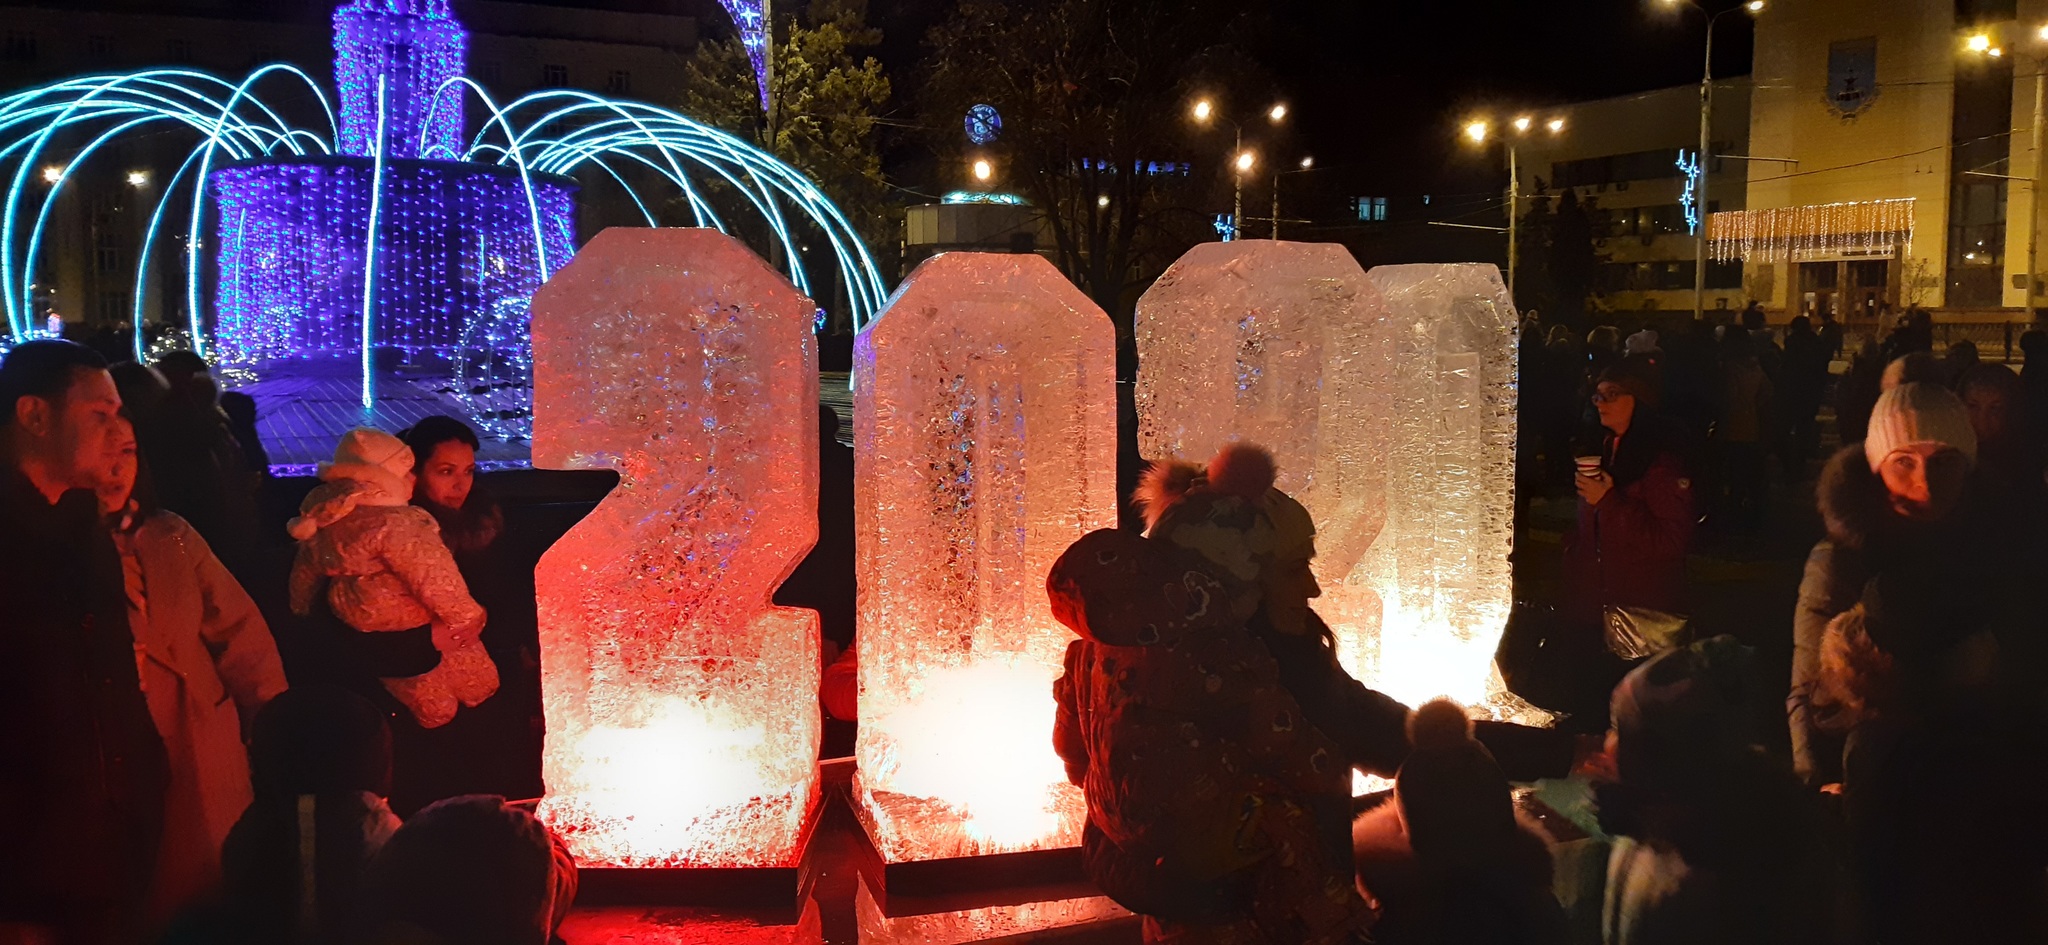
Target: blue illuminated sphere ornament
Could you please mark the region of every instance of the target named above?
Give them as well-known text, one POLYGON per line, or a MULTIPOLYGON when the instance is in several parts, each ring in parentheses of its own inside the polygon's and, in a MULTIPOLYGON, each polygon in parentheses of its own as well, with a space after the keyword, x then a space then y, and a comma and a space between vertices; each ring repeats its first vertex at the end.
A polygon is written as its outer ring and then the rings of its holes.
POLYGON ((986 104, 976 104, 968 110, 965 121, 966 134, 970 141, 977 145, 988 145, 999 137, 1003 128, 1001 116, 993 106, 986 104))

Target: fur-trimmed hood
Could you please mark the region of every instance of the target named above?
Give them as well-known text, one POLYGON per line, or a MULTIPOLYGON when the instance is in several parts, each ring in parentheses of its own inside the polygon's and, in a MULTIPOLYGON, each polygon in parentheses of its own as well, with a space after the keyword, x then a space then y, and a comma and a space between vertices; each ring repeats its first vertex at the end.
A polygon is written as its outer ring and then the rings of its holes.
POLYGON ((1839 547, 1867 553, 1901 550, 1902 545, 1946 538, 1980 541, 2007 534, 1998 524, 1996 490, 1981 471, 1973 471, 1966 482, 1961 503, 1949 517, 1938 523, 1916 523, 1903 518, 1891 510, 1888 494, 1879 474, 1871 470, 1860 444, 1840 449, 1824 466, 1816 483, 1816 501, 1829 540, 1839 547))

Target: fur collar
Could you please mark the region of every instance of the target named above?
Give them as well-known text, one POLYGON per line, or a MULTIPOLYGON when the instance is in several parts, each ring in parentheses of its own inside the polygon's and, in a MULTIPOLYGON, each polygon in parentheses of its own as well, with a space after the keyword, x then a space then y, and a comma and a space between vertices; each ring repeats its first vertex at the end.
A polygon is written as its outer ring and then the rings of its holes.
POLYGON ((1816 484, 1816 500, 1829 540, 1837 546, 1868 554, 1931 553, 1938 558, 2000 555, 2017 552, 2009 501, 1982 469, 1972 473, 1965 484, 1963 496, 1956 510, 1940 522, 1924 523, 1907 520, 1893 512, 1881 476, 1870 470, 1860 444, 1843 448, 1825 464, 1816 484))
POLYGON ((1824 465, 1816 484, 1817 503, 1829 540, 1839 546, 1862 550, 1867 549, 1878 534, 1890 532, 1905 523, 1890 510, 1884 485, 1878 475, 1869 469, 1868 462, 1860 444, 1843 447, 1824 465))

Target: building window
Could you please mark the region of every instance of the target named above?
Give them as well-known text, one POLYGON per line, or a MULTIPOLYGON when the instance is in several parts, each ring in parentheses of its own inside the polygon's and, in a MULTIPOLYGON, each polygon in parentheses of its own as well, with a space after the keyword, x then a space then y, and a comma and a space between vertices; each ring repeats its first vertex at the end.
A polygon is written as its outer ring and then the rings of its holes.
POLYGON ((1711 289, 1743 289, 1744 266, 1742 260, 1713 261, 1709 260, 1704 287, 1711 289))
POLYGON ((567 87, 569 83, 569 76, 567 66, 558 64, 547 64, 542 66, 541 75, 541 87, 550 89, 567 87))
POLYGON ((1363 222, 1382 222, 1386 220, 1387 198, 1381 197, 1361 197, 1356 200, 1357 215, 1359 220, 1363 222))
POLYGON ((98 320, 102 323, 115 323, 127 321, 132 317, 132 308, 128 293, 111 290, 99 292, 97 296, 98 320))
POLYGON ((86 38, 86 51, 88 56, 97 59, 110 58, 113 54, 114 41, 112 36, 106 35, 91 35, 86 38))
POLYGON ((117 236, 103 233, 97 237, 95 253, 96 267, 100 274, 111 275, 121 272, 124 253, 117 236))
POLYGON ((502 84, 502 68, 501 63, 495 60, 484 60, 477 64, 477 75, 481 83, 487 86, 496 87, 502 84))
POLYGON ((631 72, 623 70, 614 70, 609 73, 605 83, 605 93, 612 95, 624 96, 631 94, 631 72))
POLYGON ((38 41, 35 33, 10 29, 0 41, 0 57, 10 61, 23 62, 34 61, 38 56, 38 41))
POLYGON ((166 42, 166 57, 172 64, 191 64, 195 58, 193 43, 186 39, 171 39, 166 42))

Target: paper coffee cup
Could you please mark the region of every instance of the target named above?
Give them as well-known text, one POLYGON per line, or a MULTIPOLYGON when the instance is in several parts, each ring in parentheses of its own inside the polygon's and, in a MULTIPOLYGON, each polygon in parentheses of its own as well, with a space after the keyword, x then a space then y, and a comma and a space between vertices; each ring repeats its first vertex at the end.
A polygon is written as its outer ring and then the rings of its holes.
POLYGON ((1602 465, 1602 457, 1596 456, 1579 456, 1574 458, 1577 472, 1582 475, 1591 475, 1597 473, 1602 465))

